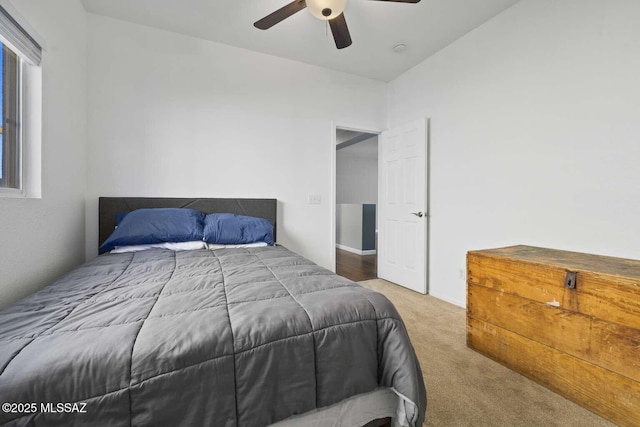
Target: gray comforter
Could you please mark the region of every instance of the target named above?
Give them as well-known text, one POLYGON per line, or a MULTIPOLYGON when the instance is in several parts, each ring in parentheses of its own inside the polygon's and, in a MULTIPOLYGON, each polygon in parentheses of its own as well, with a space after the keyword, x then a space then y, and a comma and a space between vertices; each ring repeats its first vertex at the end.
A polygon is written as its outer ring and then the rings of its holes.
POLYGON ((261 426, 387 385, 402 396, 409 424, 421 427, 427 402, 419 365, 402 321, 392 304, 383 296, 336 275, 281 247, 187 251, 152 250, 134 253, 101 255, 42 290, 0 312, 0 423, 11 425, 176 425, 261 426))

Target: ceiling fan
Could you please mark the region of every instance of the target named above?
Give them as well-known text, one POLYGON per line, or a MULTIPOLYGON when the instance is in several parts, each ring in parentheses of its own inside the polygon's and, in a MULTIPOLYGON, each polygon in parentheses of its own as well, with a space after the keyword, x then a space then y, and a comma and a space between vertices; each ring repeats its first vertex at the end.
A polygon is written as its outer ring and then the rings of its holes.
MULTIPOLYGON (((347 0, 295 0, 290 3, 261 19, 254 23, 255 27, 262 30, 268 29, 299 11, 306 8, 316 17, 329 23, 337 48, 342 49, 351 45, 352 41, 343 12, 347 4, 347 0)), ((379 1, 385 1, 405 3, 417 3, 421 0, 376 0, 379 1)))

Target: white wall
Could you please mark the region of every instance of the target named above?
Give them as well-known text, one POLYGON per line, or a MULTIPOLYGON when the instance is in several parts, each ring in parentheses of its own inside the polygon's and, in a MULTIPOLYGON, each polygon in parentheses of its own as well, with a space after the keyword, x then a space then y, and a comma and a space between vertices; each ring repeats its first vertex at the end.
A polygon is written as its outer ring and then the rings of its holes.
POLYGON ((278 241, 323 266, 332 268, 331 207, 332 188, 333 122, 370 124, 374 127, 382 127, 386 119, 386 84, 262 54, 89 14, 88 106, 89 116, 89 181, 87 212, 87 258, 97 254, 97 196, 236 197, 273 197, 279 200, 278 241), (308 205, 308 195, 322 196, 321 205, 308 205))
POLYGON ((636 0, 523 0, 390 83, 389 88, 389 117, 391 125, 421 116, 431 117, 431 200, 430 285, 432 295, 464 306, 466 285, 459 277, 467 250, 524 244, 640 259, 640 165, 640 24, 640 3, 636 0))
POLYGON ((363 248, 363 208, 362 204, 336 204, 336 244, 361 251, 363 248))
POLYGON ((47 48, 43 55, 42 74, 42 199, 20 199, 0 198, 0 308, 43 287, 56 277, 83 261, 85 235, 84 196, 86 185, 86 13, 78 0, 59 0, 54 2, 41 0, 19 0, 11 3, 43 39, 47 48))
POLYGON ((336 151, 336 203, 341 204, 351 203, 368 204, 377 204, 378 194, 378 164, 377 149, 378 137, 375 136, 371 138, 348 147, 340 149, 336 151), (369 146, 364 149, 358 149, 364 145, 369 146), (370 149, 374 146, 375 150, 370 149))

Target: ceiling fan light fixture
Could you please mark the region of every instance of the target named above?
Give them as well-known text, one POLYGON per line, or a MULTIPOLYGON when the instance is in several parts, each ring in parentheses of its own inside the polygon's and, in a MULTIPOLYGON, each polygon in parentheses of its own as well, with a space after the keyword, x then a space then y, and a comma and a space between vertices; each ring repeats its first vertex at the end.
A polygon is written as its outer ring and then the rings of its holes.
MULTIPOLYGON (((254 26, 261 30, 266 30, 288 18, 303 9, 307 8, 316 17, 321 20, 327 21, 327 28, 331 27, 331 32, 337 49, 343 49, 351 45, 352 41, 345 17, 343 13, 347 4, 347 0, 294 0, 272 13, 255 22, 254 26)), ((409 3, 417 3, 421 0, 380 0, 383 1, 409 3)), ((399 50, 403 47, 397 47, 399 50)))
POLYGON ((323 20, 330 20, 335 18, 341 14, 344 10, 346 8, 347 0, 306 0, 307 9, 317 18, 323 20))

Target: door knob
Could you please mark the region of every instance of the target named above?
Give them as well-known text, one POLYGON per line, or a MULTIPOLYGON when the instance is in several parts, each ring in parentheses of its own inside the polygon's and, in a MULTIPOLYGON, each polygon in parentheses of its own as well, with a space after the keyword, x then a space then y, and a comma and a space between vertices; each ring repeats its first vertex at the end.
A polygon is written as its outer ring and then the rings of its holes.
POLYGON ((423 212, 412 212, 411 214, 421 218, 424 215, 423 212))

